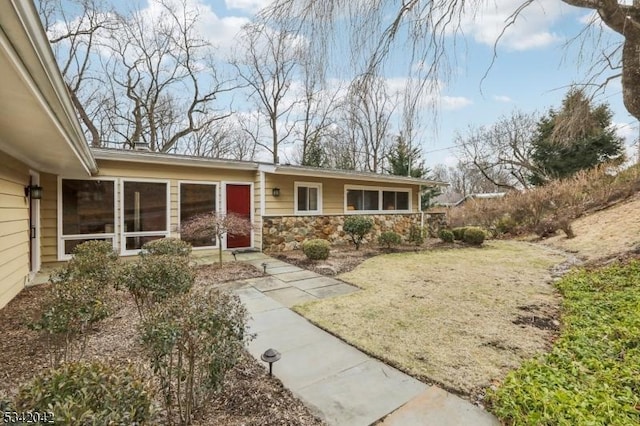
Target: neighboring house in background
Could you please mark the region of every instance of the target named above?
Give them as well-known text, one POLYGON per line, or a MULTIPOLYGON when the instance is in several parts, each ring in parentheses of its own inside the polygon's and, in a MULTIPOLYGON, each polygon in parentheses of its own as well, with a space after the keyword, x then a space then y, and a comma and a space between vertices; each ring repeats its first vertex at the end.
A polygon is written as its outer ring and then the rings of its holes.
MULTIPOLYGON (((179 237, 180 224, 196 214, 211 211, 239 213, 251 219, 254 231, 249 236, 229 236, 223 241, 224 249, 259 249, 284 250, 296 247, 306 238, 323 238, 334 242, 347 241, 341 226, 345 217, 356 214, 367 214, 375 218, 374 236, 387 229, 406 234, 411 225, 424 223, 425 217, 420 210, 420 193, 424 187, 444 184, 423 179, 306 167, 211 159, 137 151, 90 149, 84 137, 73 106, 32 2, 5 0, 0 2, 0 203, 0 309, 29 283, 42 266, 66 260, 76 245, 87 240, 108 240, 121 255, 136 254, 145 242, 164 237, 179 237)), ((203 241, 193 241, 197 251, 215 248, 203 241)))
POLYGON ((445 193, 440 195, 434 199, 434 207, 453 207, 462 205, 470 200, 476 200, 491 199, 500 198, 507 194, 504 192, 482 193, 474 193, 463 196, 463 194, 455 192, 445 193))

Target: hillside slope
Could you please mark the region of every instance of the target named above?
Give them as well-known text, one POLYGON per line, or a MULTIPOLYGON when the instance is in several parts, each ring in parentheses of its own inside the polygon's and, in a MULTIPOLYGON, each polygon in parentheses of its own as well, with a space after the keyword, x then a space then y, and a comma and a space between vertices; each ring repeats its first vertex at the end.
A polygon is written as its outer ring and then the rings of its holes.
POLYGON ((568 239, 562 234, 546 239, 542 243, 561 249, 575 253, 579 257, 587 261, 592 261, 597 259, 606 258, 632 250, 640 245, 640 193, 625 201, 603 210, 582 217, 574 221, 572 225, 576 238, 568 239))

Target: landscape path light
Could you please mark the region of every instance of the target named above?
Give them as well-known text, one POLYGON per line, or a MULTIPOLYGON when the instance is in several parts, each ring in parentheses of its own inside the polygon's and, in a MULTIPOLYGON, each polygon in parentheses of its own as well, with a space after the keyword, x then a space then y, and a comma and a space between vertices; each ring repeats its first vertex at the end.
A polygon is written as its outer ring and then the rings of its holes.
POLYGON ((269 376, 272 376, 272 364, 277 361, 281 359, 281 354, 277 351, 275 349, 269 348, 271 349, 267 349, 261 356, 261 359, 269 364, 269 376))

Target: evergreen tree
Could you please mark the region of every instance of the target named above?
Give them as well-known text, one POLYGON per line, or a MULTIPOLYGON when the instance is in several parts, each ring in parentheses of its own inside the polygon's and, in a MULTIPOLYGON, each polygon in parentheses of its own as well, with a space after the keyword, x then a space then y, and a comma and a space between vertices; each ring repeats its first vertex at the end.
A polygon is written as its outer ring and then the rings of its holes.
MULTIPOLYGON (((389 164, 388 173, 394 175, 428 179, 431 171, 424 165, 424 161, 421 158, 421 152, 419 147, 409 147, 402 133, 396 137, 395 142, 387 158, 389 164)), ((425 209, 432 205, 431 200, 441 194, 440 187, 425 187, 421 195, 421 200, 422 208, 425 209)))
POLYGON ((623 140, 617 136, 611 122, 612 114, 607 103, 594 106, 581 90, 571 90, 564 99, 560 111, 550 110, 548 114, 542 118, 538 124, 537 134, 532 142, 532 160, 540 171, 532 174, 530 178, 531 183, 535 185, 543 184, 549 180, 568 177, 581 170, 591 168, 604 162, 615 160, 624 160, 624 149, 623 140))
POLYGON ((404 176, 408 176, 418 178, 424 178, 428 173, 428 169, 424 167, 424 163, 421 159, 421 153, 419 147, 414 147, 410 148, 406 142, 405 137, 401 134, 396 137, 395 142, 387 158, 389 165, 388 173, 393 175, 404 176))
POLYGON ((327 157, 324 150, 321 146, 317 139, 312 139, 308 144, 306 151, 302 160, 302 166, 324 167, 328 164, 327 157))

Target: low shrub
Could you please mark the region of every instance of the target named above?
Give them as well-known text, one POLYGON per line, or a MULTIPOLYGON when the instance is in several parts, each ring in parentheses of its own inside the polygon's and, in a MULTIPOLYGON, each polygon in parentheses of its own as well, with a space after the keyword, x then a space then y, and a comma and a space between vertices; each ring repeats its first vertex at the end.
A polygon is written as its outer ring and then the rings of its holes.
POLYGON ((330 251, 330 244, 327 240, 321 239, 311 239, 303 242, 302 246, 302 250, 308 259, 313 260, 325 260, 329 257, 330 251))
POLYGON ((50 279, 52 283, 63 282, 67 282, 73 279, 84 280, 93 280, 103 286, 112 285, 116 274, 118 257, 113 248, 112 244, 106 241, 86 241, 76 246, 73 251, 73 257, 63 266, 57 269, 51 274, 50 279))
POLYGON ((453 232, 454 240, 458 241, 462 241, 464 237, 464 233, 467 228, 468 227, 455 227, 451 229, 452 234, 453 232))
POLYGON ((393 246, 401 244, 402 240, 401 236, 399 234, 392 231, 387 231, 382 233, 378 238, 378 243, 388 249, 389 249, 393 246))
POLYGON ((64 362, 83 357, 89 332, 94 324, 108 317, 111 313, 112 287, 103 285, 99 280, 75 278, 62 274, 66 278, 56 281, 47 289, 40 306, 36 311, 37 318, 30 323, 29 327, 44 334, 46 342, 46 349, 49 353, 50 365, 54 367, 64 362))
POLYGON ((563 297, 562 331, 550 352, 525 362, 517 370, 510 372, 496 390, 488 390, 487 395, 491 411, 501 419, 503 424, 534 425, 637 425, 639 420, 638 401, 640 353, 638 338, 640 331, 640 262, 634 261, 626 265, 617 264, 598 270, 581 270, 566 275, 556 284, 563 297))
POLYGON ((165 406, 170 420, 179 419, 180 424, 189 424, 195 412, 203 406, 210 396, 221 388, 225 375, 236 363, 243 349, 246 338, 245 329, 247 318, 246 310, 238 297, 227 292, 211 290, 198 295, 186 294, 174 297, 164 303, 156 305, 149 313, 140 326, 143 344, 149 357, 154 374, 159 378, 165 406))
POLYGON ((152 402, 152 395, 144 380, 129 367, 122 367, 114 364, 95 363, 73 363, 65 364, 57 369, 51 369, 36 377, 27 384, 21 387, 11 407, 16 411, 34 411, 53 413, 53 421, 57 424, 92 425, 139 424, 153 422, 155 411, 152 402))
POLYGON ((485 239, 486 235, 484 230, 478 227, 466 227, 462 239, 465 243, 478 246, 482 245, 485 239))
POLYGON ((118 280, 118 285, 127 288, 133 298, 141 317, 143 317, 146 311, 155 304, 180 294, 187 293, 193 286, 195 279, 195 271, 189 264, 189 260, 186 256, 166 255, 147 255, 139 257, 136 261, 129 262, 122 267, 118 280))
POLYGON ((164 238, 152 241, 143 245, 141 252, 141 256, 154 255, 164 255, 187 256, 191 255, 192 249, 191 244, 180 239, 176 238, 164 238))
POLYGON ((453 243, 454 241, 454 235, 452 231, 447 229, 440 229, 438 232, 438 238, 442 241, 448 243, 453 243))
POLYGON ((350 216, 345 219, 343 226, 343 230, 351 237, 352 241, 356 247, 356 250, 358 250, 365 236, 370 232, 374 225, 374 222, 372 218, 365 216, 350 216))
POLYGON ((413 244, 417 246, 424 244, 425 238, 427 234, 427 229, 424 227, 416 225, 412 225, 409 230, 408 241, 413 244))

